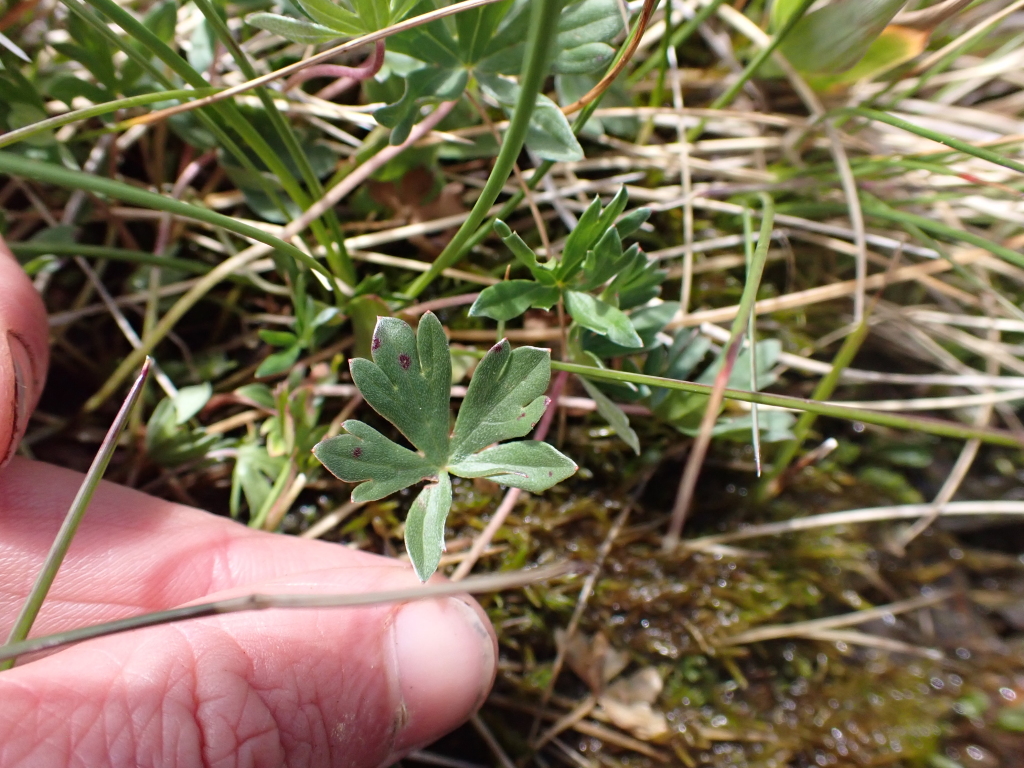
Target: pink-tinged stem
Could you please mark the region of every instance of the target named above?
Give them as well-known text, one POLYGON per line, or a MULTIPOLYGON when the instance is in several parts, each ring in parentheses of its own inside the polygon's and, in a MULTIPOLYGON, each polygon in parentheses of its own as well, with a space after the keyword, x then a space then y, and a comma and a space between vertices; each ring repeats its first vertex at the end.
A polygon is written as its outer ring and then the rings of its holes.
MULTIPOLYGON (((521 494, 521 489, 510 488, 493 516, 485 528, 474 540, 470 550, 460 563, 451 577, 452 581, 459 581, 469 574, 483 552, 489 545, 515 506, 521 494)), ((539 441, 544 440, 552 422, 554 413, 558 410, 558 406, 552 407, 552 403, 557 403, 565 386, 568 376, 568 372, 559 372, 549 388, 549 403, 534 433, 533 439, 539 441)))
POLYGON ((739 334, 732 339, 728 348, 721 368, 716 376, 700 426, 698 434, 690 451, 678 491, 668 532, 663 542, 664 551, 673 551, 678 544, 693 498, 696 485, 703 463, 711 442, 713 430, 722 405, 727 384, 742 346, 743 336, 739 334))
POLYGON ((332 77, 339 78, 336 82, 327 87, 317 94, 319 98, 329 98, 356 83, 374 76, 380 69, 384 60, 385 45, 382 39, 375 43, 373 52, 361 66, 354 67, 332 64, 322 64, 310 66, 301 70, 287 80, 283 90, 287 92, 310 79, 321 77, 332 77), (325 91, 332 91, 331 95, 325 95, 325 91))

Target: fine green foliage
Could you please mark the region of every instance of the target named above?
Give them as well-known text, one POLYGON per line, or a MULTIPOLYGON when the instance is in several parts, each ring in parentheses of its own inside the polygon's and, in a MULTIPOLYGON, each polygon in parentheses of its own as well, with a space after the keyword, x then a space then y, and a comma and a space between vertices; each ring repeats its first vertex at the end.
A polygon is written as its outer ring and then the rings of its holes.
POLYGON ((495 230, 519 262, 531 272, 532 280, 510 280, 486 288, 470 309, 470 316, 483 316, 502 321, 514 319, 530 308, 551 309, 560 299, 578 327, 591 331, 626 349, 638 350, 645 345, 626 311, 646 303, 657 296, 665 276, 640 250, 636 244, 624 250, 621 238, 634 232, 649 216, 649 209, 637 209, 616 223, 627 203, 627 194, 623 187, 605 208, 598 197, 590 204, 567 239, 561 257, 541 263, 531 248, 501 220, 495 222, 495 230))
POLYGON ((352 491, 352 501, 375 501, 423 480, 431 480, 413 503, 405 528, 406 546, 418 576, 425 581, 435 572, 443 547, 444 522, 451 504, 450 474, 469 478, 486 477, 502 484, 534 492, 543 491, 574 473, 577 465, 548 444, 536 441, 524 441, 490 447, 496 442, 525 436, 538 421, 549 403, 544 394, 550 378, 550 350, 528 347, 512 350, 507 340, 494 345, 481 362, 470 383, 453 430, 450 426, 451 357, 443 326, 429 311, 422 317, 417 333, 403 320, 379 317, 371 345, 373 361, 359 358, 350 361, 351 377, 367 402, 401 432, 418 451, 403 448, 361 421, 349 420, 342 425, 346 433, 320 442, 313 450, 316 457, 339 479, 359 484, 352 491))
POLYGON ((407 17, 417 0, 339 0, 297 0, 298 4, 309 18, 299 18, 264 12, 253 13, 245 18, 248 24, 296 42, 307 44, 321 43, 344 37, 353 37, 374 32, 396 23, 407 17))
MULTIPOLYGON (((391 143, 402 143, 419 117, 421 105, 458 98, 466 88, 478 88, 480 93, 511 116, 520 97, 520 84, 511 78, 523 69, 530 16, 528 0, 506 0, 457 14, 453 25, 440 20, 402 32, 389 39, 389 50, 401 55, 402 65, 398 67, 394 56, 389 57, 391 73, 404 79, 402 98, 375 112, 376 121, 392 129, 391 143)), ((564 7, 559 17, 551 58, 551 71, 556 74, 578 74, 596 71, 611 61, 615 50, 608 44, 622 29, 622 18, 615 0, 583 0, 564 7)), ((568 122, 555 103, 542 94, 537 94, 526 137, 526 145, 541 158, 556 161, 579 161, 584 154, 568 122)), ((432 3, 422 1, 412 12, 419 14, 432 10, 432 3)))
POLYGON ((207 434, 201 427, 192 427, 188 424, 204 407, 212 395, 212 386, 208 383, 182 388, 174 397, 165 399, 158 403, 147 423, 145 437, 147 454, 152 460, 165 467, 172 467, 205 456, 220 440, 219 436, 207 434))

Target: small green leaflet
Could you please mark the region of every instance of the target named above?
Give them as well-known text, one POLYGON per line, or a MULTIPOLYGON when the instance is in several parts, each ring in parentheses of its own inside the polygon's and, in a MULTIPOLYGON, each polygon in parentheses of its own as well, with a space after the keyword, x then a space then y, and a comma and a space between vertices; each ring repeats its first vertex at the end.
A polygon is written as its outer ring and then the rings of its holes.
POLYGON ((424 480, 429 480, 410 508, 405 529, 406 546, 418 577, 425 582, 436 570, 443 547, 444 525, 452 500, 449 473, 465 478, 487 477, 505 485, 540 493, 575 473, 576 464, 545 442, 527 441, 493 445, 501 441, 525 436, 539 420, 549 403, 544 394, 550 378, 550 350, 531 347, 512 348, 506 340, 494 345, 476 368, 452 431, 450 421, 451 359, 444 328, 431 312, 424 314, 415 333, 405 321, 380 316, 370 344, 373 361, 358 358, 349 362, 353 380, 366 401, 401 432, 418 451, 402 447, 358 419, 344 422, 345 433, 320 442, 312 452, 337 478, 358 484, 351 494, 354 501, 375 501, 424 480))

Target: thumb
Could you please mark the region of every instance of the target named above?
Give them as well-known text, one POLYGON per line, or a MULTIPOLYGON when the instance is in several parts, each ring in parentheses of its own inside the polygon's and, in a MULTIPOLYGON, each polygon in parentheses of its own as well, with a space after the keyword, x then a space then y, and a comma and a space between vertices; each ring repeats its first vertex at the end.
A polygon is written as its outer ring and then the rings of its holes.
POLYGON ((39 295, 1 237, 0 240, 0 466, 6 464, 14 452, 26 428, 28 419, 38 400, 44 384, 48 362, 48 331, 46 311, 39 295))
MULTIPOLYGON (((0 766, 33 765, 188 768, 201 765, 304 766, 309 765, 372 768, 389 764, 458 726, 481 704, 495 676, 495 643, 479 607, 470 599, 446 598, 403 604, 348 609, 268 611, 233 614, 157 627, 91 641, 0 673, 0 766)), ((244 592, 364 592, 412 585, 414 578, 408 569, 372 565, 318 571, 246 587, 244 592)), ((210 596, 215 599, 240 593, 234 590, 210 596)))

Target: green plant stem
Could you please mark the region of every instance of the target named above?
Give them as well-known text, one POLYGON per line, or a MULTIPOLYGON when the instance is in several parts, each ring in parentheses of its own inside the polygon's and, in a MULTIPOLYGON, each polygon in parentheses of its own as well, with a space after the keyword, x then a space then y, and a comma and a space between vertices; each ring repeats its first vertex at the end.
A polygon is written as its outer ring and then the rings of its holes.
POLYGON ((468 217, 428 271, 413 281, 404 293, 414 299, 444 270, 462 256, 463 249, 484 220, 511 173, 523 145, 536 100, 548 71, 552 46, 557 34, 557 24, 562 5, 561 0, 533 0, 531 11, 531 22, 526 44, 526 53, 520 83, 520 93, 500 150, 488 179, 468 217))
MULTIPOLYGON (((496 214, 465 239, 464 243, 457 249, 447 250, 440 255, 431 269, 417 280, 421 283, 419 293, 445 269, 460 260, 464 255, 484 241, 491 234, 495 220, 508 218, 525 198, 525 191, 519 189, 507 200, 496 214), (445 261, 441 262, 443 256, 445 261)), ((600 104, 603 94, 582 108, 571 126, 574 133, 578 135, 600 104)), ((614 71, 630 46, 633 38, 641 32, 639 20, 634 26, 629 37, 623 42, 605 73, 614 71)), ((533 190, 554 165, 554 161, 544 160, 525 182, 527 189, 533 190)))
MULTIPOLYGON (((774 223, 774 201, 766 194, 762 194, 762 219, 758 242, 749 265, 737 313, 732 324, 729 343, 722 352, 721 367, 716 376, 702 419, 699 430, 689 454, 680 483, 669 527, 663 542, 664 551, 674 551, 680 539, 702 466, 711 442, 714 427, 724 401, 726 388, 739 353, 745 333, 753 315, 753 311, 768 255, 774 223)), ((754 354, 752 338, 750 354, 754 354)))
POLYGON ((1024 174, 1024 165, 991 150, 979 147, 945 134, 906 121, 884 112, 876 110, 863 108, 850 108, 840 110, 839 114, 852 114, 871 120, 881 122, 942 144, 962 153, 978 158, 1020 173, 1024 174))
MULTIPOLYGON (((975 438, 986 443, 1016 448, 1024 447, 1024 443, 1013 434, 1005 431, 960 424, 944 420, 895 414, 795 397, 740 390, 726 389, 724 395, 726 399, 777 407, 834 418, 964 440, 975 438)), ((588 378, 709 395, 712 391, 712 386, 650 375, 585 366, 552 360, 552 370, 564 371, 588 378)))
MULTIPOLYGON (((260 87, 255 90, 270 120, 315 199, 323 198, 324 189, 307 156, 299 144, 294 132, 279 110, 265 87, 260 87)), ((327 260, 332 272, 349 285, 354 285, 356 278, 355 270, 344 245, 344 238, 334 210, 330 209, 323 215, 331 236, 325 248, 327 260)), ((213 28, 218 38, 230 52, 245 77, 250 80, 255 79, 257 74, 248 57, 234 38, 220 14, 216 10, 210 0, 194 0, 198 8, 213 28)))
POLYGON ((1024 267, 1024 255, 1006 247, 966 230, 957 229, 926 217, 901 211, 882 204, 872 198, 862 195, 862 204, 865 214, 902 224, 915 226, 926 232, 954 241, 962 241, 983 249, 1019 267, 1024 267))
POLYGON ((321 264, 297 247, 260 229, 230 217, 167 196, 154 193, 114 180, 68 169, 54 164, 32 160, 6 152, 0 152, 0 172, 44 182, 67 188, 80 189, 122 200, 155 210, 159 210, 226 229, 248 238, 259 241, 292 257, 324 275, 337 290, 333 275, 321 264))
MULTIPOLYGON (((16 643, 24 640, 29 632, 64 559, 96 489, 115 451, 119 437, 141 394, 152 362, 148 358, 111 425, 72 503, 40 571, 7 639, 6 644, 16 643)), ((9 669, 14 664, 14 659, 0 660, 0 670, 9 669)))
POLYGON ((53 243, 31 241, 7 244, 14 254, 20 256, 40 256, 49 254, 75 256, 80 256, 165 267, 194 274, 206 274, 212 267, 197 260, 160 256, 145 252, 112 247, 74 243, 53 243))
POLYGON ((158 92, 109 101, 86 108, 65 113, 6 133, 0 136, 0 149, 32 137, 48 130, 59 128, 68 124, 117 111, 162 101, 175 100, 182 101, 212 94, 218 92, 220 88, 207 88, 203 89, 181 89, 158 92))
MULTIPOLYGON (((772 38, 769 44, 757 53, 734 83, 724 92, 711 103, 710 109, 722 109, 729 106, 742 89, 769 57, 774 53, 810 7, 817 0, 801 0, 801 4, 794 10, 780 29, 772 38)), ((702 134, 706 126, 707 120, 703 118, 700 123, 687 133, 687 141, 694 142, 702 134)))
MULTIPOLYGON (((121 27, 144 46, 186 82, 195 88, 205 88, 210 84, 184 59, 167 45, 132 14, 118 5, 114 0, 86 0, 93 6, 121 27)), ((307 194, 293 177, 292 173, 265 139, 245 117, 233 102, 227 102, 215 108, 227 122, 250 147, 278 181, 295 203, 305 210, 312 202, 307 194)), ((311 228, 317 240, 329 253, 332 239, 319 221, 311 222, 311 228)))
MULTIPOLYGON (((794 437, 785 443, 773 463, 772 468, 761 481, 757 496, 763 500, 776 495, 778 487, 778 480, 788 468, 805 441, 817 418, 816 414, 806 411, 799 418, 792 430, 794 437)), ((866 316, 851 334, 847 336, 832 362, 832 369, 819 381, 810 398, 815 401, 823 401, 831 397, 837 387, 843 371, 850 366, 855 356, 869 333, 870 328, 866 316)))

